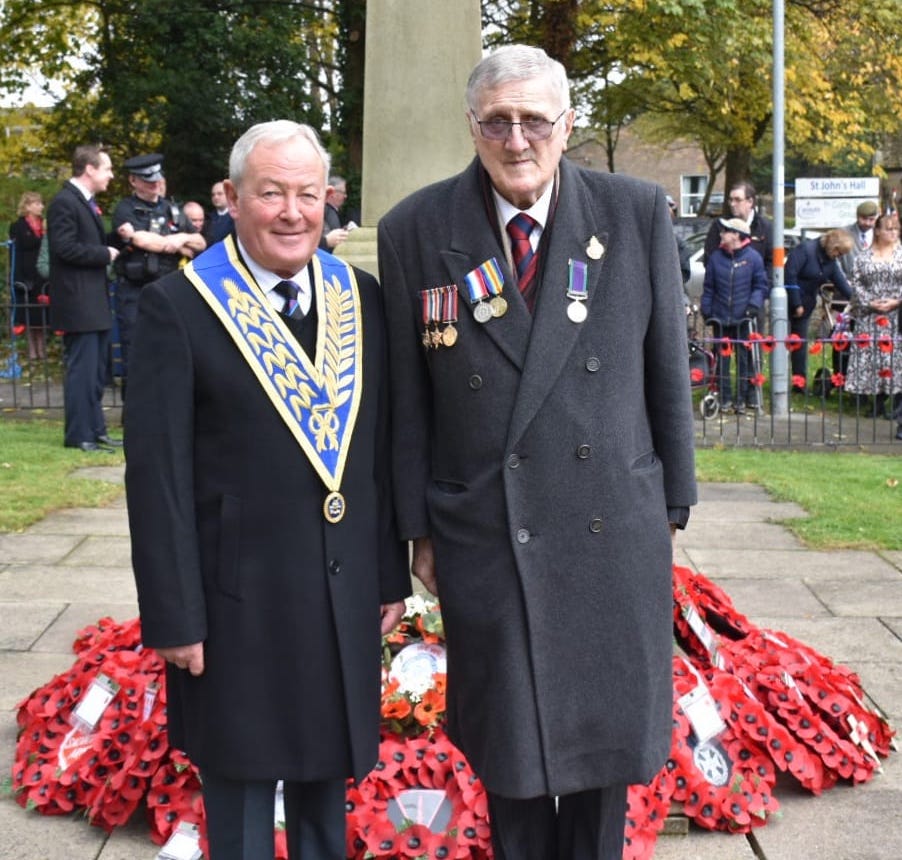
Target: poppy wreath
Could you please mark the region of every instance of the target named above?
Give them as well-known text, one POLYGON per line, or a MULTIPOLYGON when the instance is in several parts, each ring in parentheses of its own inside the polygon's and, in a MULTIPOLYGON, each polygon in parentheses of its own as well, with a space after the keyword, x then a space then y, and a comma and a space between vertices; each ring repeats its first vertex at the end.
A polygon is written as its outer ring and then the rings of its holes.
POLYGON ((383 734, 378 761, 373 771, 359 784, 350 786, 347 793, 347 856, 353 860, 412 858, 419 860, 453 860, 458 857, 479 860, 491 857, 486 793, 464 757, 439 728, 429 736, 401 737, 388 732, 383 734), (400 825, 393 823, 389 809, 393 802, 399 811, 401 794, 412 789, 440 790, 451 807, 447 828, 434 832, 427 824, 404 819, 400 825))
POLYGON ((756 698, 797 740, 820 760, 812 769, 807 767, 793 773, 803 786, 816 793, 833 786, 840 778, 863 783, 880 770, 879 756, 889 755, 894 732, 883 716, 867 707, 858 675, 782 632, 759 629, 737 612, 726 594, 700 574, 674 566, 674 630, 678 641, 700 669, 723 668, 737 677, 756 698))
POLYGON ((74 646, 80 657, 69 671, 56 676, 18 705, 17 719, 20 729, 12 777, 12 787, 18 803, 28 809, 36 809, 45 814, 66 814, 77 808, 84 810, 89 820, 109 832, 129 819, 146 792, 160 759, 168 749, 165 732, 165 688, 160 682, 164 663, 153 650, 140 648, 140 632, 136 621, 117 626, 111 619, 104 619, 81 633, 74 646), (102 674, 111 682, 116 692, 91 733, 70 724, 70 716, 97 677, 102 674))
POLYGON ((675 695, 671 755, 658 779, 661 794, 681 803, 684 814, 706 829, 743 833, 764 825, 780 806, 772 793, 776 781, 774 763, 766 744, 767 738, 758 731, 761 724, 780 735, 780 741, 791 742, 789 735, 772 721, 757 701, 747 695, 737 680, 727 673, 712 668, 702 677, 684 657, 675 656, 673 671, 675 695), (714 738, 701 744, 680 701, 681 697, 697 689, 701 685, 707 688, 724 723, 722 731, 714 738), (754 721, 745 720, 747 714, 754 716, 754 721))

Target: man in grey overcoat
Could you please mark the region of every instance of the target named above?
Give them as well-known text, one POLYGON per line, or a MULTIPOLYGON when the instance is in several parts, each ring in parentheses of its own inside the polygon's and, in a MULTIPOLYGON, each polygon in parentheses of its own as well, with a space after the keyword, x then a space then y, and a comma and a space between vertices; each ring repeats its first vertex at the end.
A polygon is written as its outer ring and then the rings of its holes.
POLYGON ((396 507, 401 536, 414 542, 412 570, 440 600, 448 642, 448 730, 488 789, 495 860, 621 858, 627 785, 646 781, 664 764, 671 743, 672 531, 683 526, 696 499, 688 360, 679 268, 665 194, 656 186, 624 177, 585 171, 562 157, 574 118, 564 69, 538 49, 510 45, 480 61, 467 84, 468 119, 477 157, 463 173, 419 191, 397 205, 379 224, 379 260, 390 334, 396 507))

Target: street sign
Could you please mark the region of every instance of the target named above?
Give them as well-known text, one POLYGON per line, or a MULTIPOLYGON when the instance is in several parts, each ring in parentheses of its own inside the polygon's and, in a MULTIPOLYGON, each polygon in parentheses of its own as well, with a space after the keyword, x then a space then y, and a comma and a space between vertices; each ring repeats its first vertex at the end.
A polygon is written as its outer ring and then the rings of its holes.
POLYGON ((830 177, 826 178, 799 178, 795 180, 795 226, 801 228, 827 228, 842 227, 855 223, 857 206, 862 202, 873 201, 879 205, 880 181, 878 177, 830 177))

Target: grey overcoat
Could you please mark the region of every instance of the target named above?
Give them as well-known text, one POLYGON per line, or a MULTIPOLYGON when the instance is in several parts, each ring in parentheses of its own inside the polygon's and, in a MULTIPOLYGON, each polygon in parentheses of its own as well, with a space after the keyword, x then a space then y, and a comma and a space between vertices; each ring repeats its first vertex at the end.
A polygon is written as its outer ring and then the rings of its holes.
POLYGON ((530 316, 509 271, 476 160, 462 174, 419 191, 390 211, 379 224, 379 257, 389 325, 394 412, 393 456, 396 504, 402 537, 432 536, 449 656, 449 731, 491 791, 512 797, 564 794, 614 783, 645 782, 662 766, 670 746, 672 622, 671 563, 668 510, 696 503, 688 359, 680 274, 665 197, 658 187, 621 176, 587 172, 564 160, 560 168, 559 196, 534 317, 530 316), (460 287, 459 338, 453 347, 426 348, 422 344, 421 290, 453 283, 460 287), (503 268, 509 312, 482 324, 475 320, 464 289, 464 275, 494 256, 503 268), (567 317, 568 260, 588 263, 588 319, 576 324, 567 317))

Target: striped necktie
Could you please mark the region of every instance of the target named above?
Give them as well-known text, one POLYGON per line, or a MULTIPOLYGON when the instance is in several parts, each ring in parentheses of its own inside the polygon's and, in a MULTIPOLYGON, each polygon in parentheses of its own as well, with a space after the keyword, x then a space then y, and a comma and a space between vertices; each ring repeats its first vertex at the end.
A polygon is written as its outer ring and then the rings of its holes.
POLYGON ((519 289, 530 311, 534 309, 535 298, 536 274, 538 266, 538 254, 534 252, 530 240, 530 236, 537 223, 532 217, 525 213, 520 212, 509 221, 506 228, 510 237, 512 258, 517 274, 519 289))
POLYGON ((285 316, 292 319, 302 319, 305 315, 298 301, 298 297, 300 290, 297 284, 289 280, 282 280, 272 288, 285 299, 285 304, 281 313, 285 316))

